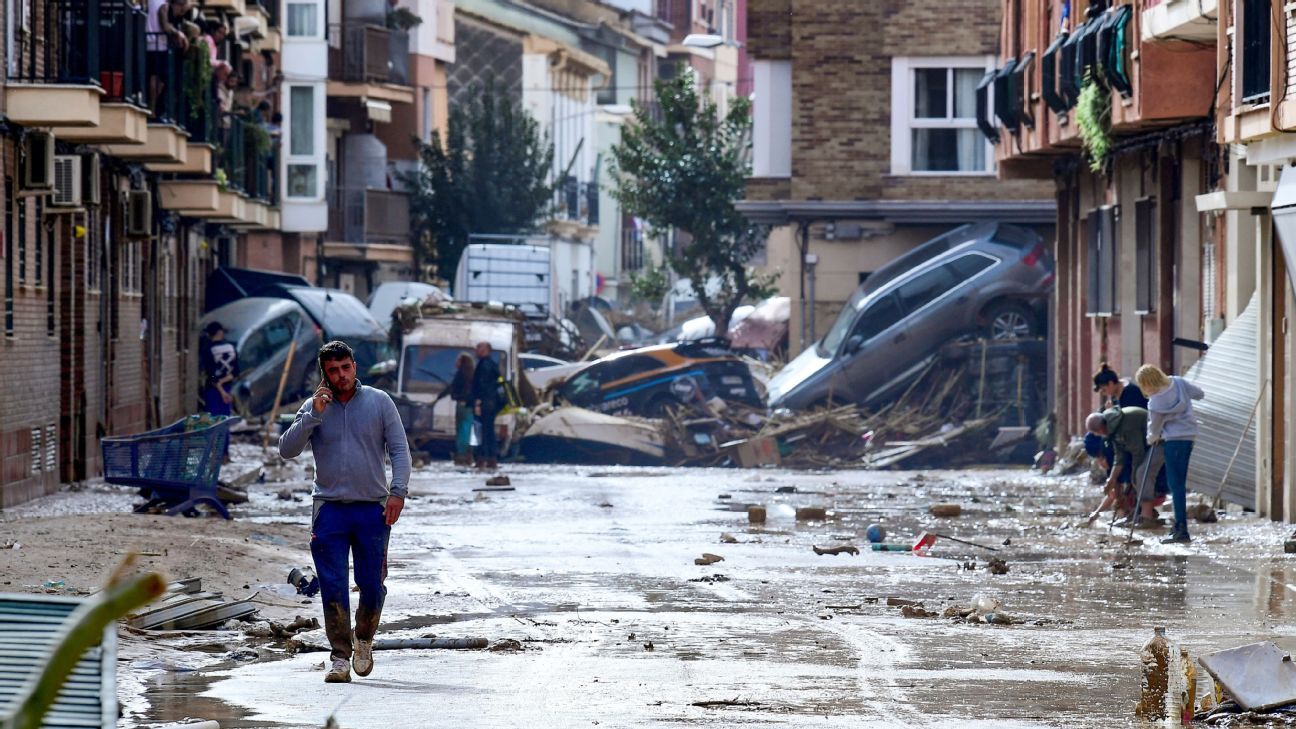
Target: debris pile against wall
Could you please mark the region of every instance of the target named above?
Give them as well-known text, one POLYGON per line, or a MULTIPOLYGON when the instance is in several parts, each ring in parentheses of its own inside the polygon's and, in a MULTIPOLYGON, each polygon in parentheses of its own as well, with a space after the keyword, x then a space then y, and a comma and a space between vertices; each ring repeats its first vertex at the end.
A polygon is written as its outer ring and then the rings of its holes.
POLYGON ((937 455, 943 465, 987 460, 988 453, 1006 453, 1029 437, 1031 428, 1043 412, 1044 369, 1036 357, 1010 346, 972 342, 949 347, 890 401, 874 404, 868 409, 855 405, 831 406, 808 412, 777 411, 771 414, 736 403, 713 400, 704 404, 668 408, 662 427, 675 465, 760 467, 778 465, 801 468, 884 468, 937 455))

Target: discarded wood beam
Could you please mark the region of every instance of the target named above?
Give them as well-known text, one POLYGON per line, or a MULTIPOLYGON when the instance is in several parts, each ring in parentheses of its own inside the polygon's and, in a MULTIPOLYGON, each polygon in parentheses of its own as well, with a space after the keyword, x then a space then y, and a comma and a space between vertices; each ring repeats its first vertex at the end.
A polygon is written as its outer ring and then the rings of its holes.
POLYGON ((760 702, 748 700, 730 699, 732 700, 716 700, 693 702, 692 706, 704 708, 710 708, 732 706, 761 706, 760 702))
POLYGON ((845 545, 836 547, 822 548, 815 546, 811 547, 817 556, 830 555, 836 556, 844 553, 854 555, 860 555, 860 550, 852 545, 845 545))
POLYGON ((415 638, 411 639, 378 639, 374 641, 373 650, 433 649, 460 650, 482 649, 488 647, 489 641, 484 638, 415 638))

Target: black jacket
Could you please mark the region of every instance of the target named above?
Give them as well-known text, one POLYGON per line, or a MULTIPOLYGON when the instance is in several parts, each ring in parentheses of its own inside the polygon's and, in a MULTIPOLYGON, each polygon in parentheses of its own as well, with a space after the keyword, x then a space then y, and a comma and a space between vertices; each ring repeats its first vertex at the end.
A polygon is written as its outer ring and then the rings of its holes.
POLYGON ((477 361, 473 377, 472 396, 474 404, 480 404, 484 410, 495 411, 499 410, 502 406, 500 390, 500 369, 492 358, 486 357, 477 361))

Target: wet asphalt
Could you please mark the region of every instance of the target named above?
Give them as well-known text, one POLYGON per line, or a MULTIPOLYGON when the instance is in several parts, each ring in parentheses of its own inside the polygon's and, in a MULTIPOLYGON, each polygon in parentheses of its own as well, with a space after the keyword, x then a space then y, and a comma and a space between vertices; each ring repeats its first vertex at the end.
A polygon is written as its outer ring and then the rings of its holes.
MULTIPOLYGON (((389 592, 379 637, 474 637, 517 640, 524 649, 512 652, 411 650, 376 652, 374 674, 344 686, 323 684, 323 653, 286 654, 272 645, 255 646, 259 661, 197 660, 189 668, 165 661, 132 659, 118 666, 126 727, 191 717, 218 720, 222 727, 321 727, 332 714, 343 728, 572 726, 1129 727, 1139 688, 1139 649, 1159 624, 1195 655, 1263 639, 1296 649, 1296 555, 1283 555, 1285 529, 1234 510, 1214 525, 1195 525, 1193 545, 1162 546, 1147 532, 1143 546, 1124 547, 1125 532, 1074 526, 1098 498, 1083 477, 1041 477, 1025 471, 828 472, 508 466, 514 491, 481 493, 484 476, 435 464, 416 471, 406 509, 391 538, 389 592), (930 611, 970 604, 979 596, 998 600, 1017 625, 968 624, 941 618, 905 618, 886 598, 920 601, 930 611), (869 551, 864 530, 874 522, 887 529, 889 543, 910 543, 924 529, 997 547, 996 553, 939 539, 929 556, 869 551), (937 502, 959 503, 963 516, 937 519, 926 512, 937 502), (794 510, 804 506, 826 507, 829 519, 798 523, 794 510), (812 548, 850 544, 865 550, 858 555, 818 556, 812 548), (747 504, 767 506, 766 524, 748 524, 747 504), (995 576, 985 569, 990 555, 1005 558, 1010 572, 995 576), (725 559, 708 567, 693 564, 706 551, 725 559)), ((307 523, 308 506, 274 500, 274 483, 264 485, 236 518, 307 523)), ((229 645, 200 648, 221 654, 229 645)))

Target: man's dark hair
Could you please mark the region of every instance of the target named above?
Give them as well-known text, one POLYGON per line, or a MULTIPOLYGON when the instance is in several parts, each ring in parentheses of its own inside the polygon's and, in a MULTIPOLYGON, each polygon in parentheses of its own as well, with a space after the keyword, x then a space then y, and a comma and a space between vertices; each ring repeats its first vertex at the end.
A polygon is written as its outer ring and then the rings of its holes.
POLYGON ((318 364, 322 372, 325 361, 334 361, 348 359, 354 359, 353 349, 344 342, 339 340, 334 340, 323 345, 319 351, 318 358, 318 364))
POLYGON ((216 333, 225 331, 223 327, 219 322, 213 321, 205 325, 204 332, 209 337, 214 336, 216 333))

